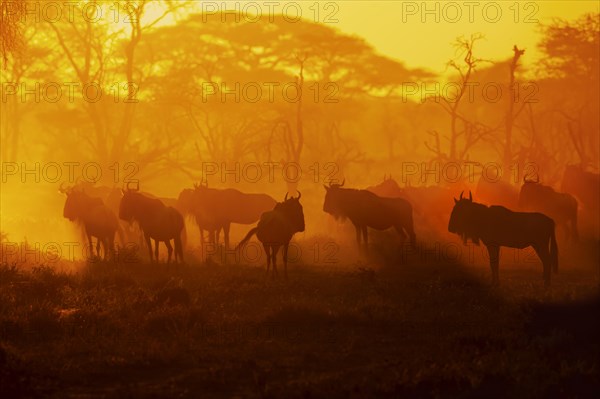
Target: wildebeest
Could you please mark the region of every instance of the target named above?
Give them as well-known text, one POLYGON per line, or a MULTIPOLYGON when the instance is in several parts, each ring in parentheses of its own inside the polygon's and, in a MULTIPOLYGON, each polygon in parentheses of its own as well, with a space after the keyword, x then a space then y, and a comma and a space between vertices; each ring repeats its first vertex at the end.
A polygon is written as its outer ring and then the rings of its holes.
POLYGON ((97 241, 96 246, 96 252, 98 257, 100 257, 100 244, 104 250, 104 258, 108 259, 109 255, 114 258, 115 252, 114 241, 116 232, 119 232, 120 239, 123 241, 122 231, 119 226, 118 220, 114 212, 99 198, 93 198, 81 189, 75 188, 66 188, 61 184, 59 191, 67 195, 67 197, 62 215, 72 221, 76 221, 82 224, 89 243, 91 256, 94 257, 94 251, 92 243, 92 237, 96 237, 97 241))
POLYGON ((413 207, 415 217, 431 227, 436 227, 444 225, 451 208, 448 204, 453 197, 452 192, 447 187, 431 186, 412 186, 400 187, 396 181, 390 177, 384 177, 383 182, 375 186, 368 187, 367 190, 381 197, 394 198, 402 198, 408 201, 413 207))
MULTIPOLYGON (((118 216, 121 199, 123 195, 122 191, 120 187, 113 187, 98 185, 85 181, 78 181, 73 187, 73 189, 85 191, 86 194, 91 197, 101 199, 106 206, 116 215, 118 216)), ((117 218, 119 225, 119 229, 118 231, 123 233, 124 239, 128 244, 135 243, 142 244, 141 233, 137 227, 123 223, 117 218)))
POLYGON ((361 244, 361 234, 364 241, 365 249, 368 250, 368 241, 367 226, 381 231, 394 226, 403 241, 407 235, 413 247, 416 242, 413 223, 413 212, 411 204, 403 198, 390 198, 380 197, 370 191, 346 188, 342 188, 346 179, 340 184, 324 185, 326 192, 323 211, 332 215, 337 218, 349 218, 356 230, 356 237, 359 248, 361 244))
MULTIPOLYGON (((242 224, 252 224, 259 220, 262 214, 267 211, 272 210, 276 203, 274 199, 266 194, 244 193, 232 188, 224 189, 220 189, 208 188, 206 185, 198 184, 194 186, 193 196, 191 198, 191 212, 195 217, 200 229, 204 229, 215 234, 215 238, 214 242, 217 243, 218 231, 222 228, 224 232, 224 237, 225 247, 229 248, 229 235, 231 223, 242 224)), ((185 194, 182 191, 180 198, 185 194)))
POLYGON ((236 248, 236 250, 241 247, 255 234, 262 244, 267 256, 267 274, 272 263, 273 267, 272 276, 277 275, 276 258, 279 248, 283 246, 283 260, 285 276, 287 280, 287 260, 289 244, 294 234, 305 230, 305 225, 303 209, 299 201, 302 193, 298 192, 298 197, 288 198, 288 193, 282 203, 276 203, 275 207, 271 211, 265 212, 261 215, 257 226, 250 230, 236 248))
POLYGON ((519 192, 517 188, 508 182, 500 180, 496 181, 488 179, 486 176, 482 175, 479 180, 476 188, 475 195, 477 196, 478 200, 488 204, 501 205, 511 209, 517 209, 519 197, 519 192))
POLYGON ((585 209, 591 214, 598 214, 600 211, 600 175, 595 173, 587 172, 576 166, 570 165, 566 167, 563 177, 561 188, 562 191, 571 193, 577 197, 585 209))
POLYGON ((136 221, 139 225, 143 233, 146 243, 148 247, 151 261, 153 261, 151 239, 155 239, 155 258, 158 263, 159 242, 164 241, 168 251, 168 256, 167 263, 170 263, 171 257, 173 250, 169 240, 173 239, 175 248, 175 261, 179 260, 184 262, 183 251, 183 242, 185 235, 185 229, 183 217, 175 208, 166 205, 156 198, 151 198, 139 192, 139 187, 136 189, 130 189, 128 184, 126 190, 123 190, 123 197, 120 204, 119 215, 120 218, 127 221, 136 221))
POLYGON ((556 192, 552 187, 546 186, 539 183, 539 179, 531 180, 524 178, 524 183, 521 189, 519 197, 519 209, 526 211, 531 211, 540 212, 552 218, 555 222, 557 226, 562 226, 567 240, 578 240, 577 217, 578 204, 576 199, 569 194, 556 192))
POLYGON ((489 255, 493 283, 498 285, 499 281, 498 271, 500 247, 504 246, 521 249, 532 246, 542 262, 545 285, 549 286, 551 282, 551 270, 558 271, 558 250, 555 235, 555 222, 549 217, 540 213, 534 213, 514 212, 502 206, 487 206, 483 204, 473 202, 471 194, 469 194, 469 199, 464 199, 461 192, 460 199, 454 199, 455 204, 451 214, 447 231, 460 235, 465 243, 469 239, 477 245, 481 241, 487 248, 489 255))
POLYGON ((221 225, 217 225, 217 221, 211 214, 209 210, 200 206, 194 202, 195 196, 195 189, 185 189, 181 191, 177 200, 177 208, 183 215, 187 215, 193 217, 200 231, 201 244, 205 244, 204 235, 204 231, 208 231, 208 242, 211 243, 218 244, 219 231, 224 227, 221 225))

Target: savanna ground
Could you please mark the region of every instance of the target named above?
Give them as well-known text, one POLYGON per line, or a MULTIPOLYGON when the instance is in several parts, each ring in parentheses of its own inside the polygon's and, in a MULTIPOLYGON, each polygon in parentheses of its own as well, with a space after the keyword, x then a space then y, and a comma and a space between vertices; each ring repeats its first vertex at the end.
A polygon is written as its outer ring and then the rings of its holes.
POLYGON ((432 256, 433 252, 414 253, 400 262, 387 252, 378 259, 356 263, 351 247, 342 247, 336 264, 301 259, 290 266, 289 280, 267 278, 262 264, 232 264, 189 262, 185 266, 134 262, 93 262, 64 268, 39 265, 3 265, 0 269, 0 397, 244 397, 275 398, 496 397, 581 398, 594 397, 600 390, 600 371, 598 277, 593 264, 564 261, 569 254, 562 251, 561 268, 549 290, 543 288, 540 264, 535 260, 514 262, 505 252, 501 255, 500 288, 491 287, 485 258, 467 262, 453 262, 432 256))

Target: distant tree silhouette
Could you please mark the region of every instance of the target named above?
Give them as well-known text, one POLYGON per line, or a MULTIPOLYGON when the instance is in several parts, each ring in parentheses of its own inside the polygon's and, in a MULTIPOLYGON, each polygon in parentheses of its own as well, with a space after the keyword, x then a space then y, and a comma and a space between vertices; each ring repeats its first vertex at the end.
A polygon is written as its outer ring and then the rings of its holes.
POLYGON ((470 150, 480 141, 492 133, 493 129, 479 122, 472 122, 460 109, 476 69, 482 64, 490 61, 474 56, 474 44, 483 38, 483 34, 473 34, 469 38, 459 37, 454 45, 461 61, 450 60, 447 65, 458 74, 458 88, 455 94, 451 97, 440 96, 440 104, 450 118, 449 136, 442 137, 448 141, 448 148, 446 149, 437 130, 428 130, 433 139, 433 144, 425 140, 425 145, 434 155, 433 161, 458 161, 468 159, 470 150), (462 123, 463 128, 458 127, 462 123))
POLYGON ((25 13, 26 0, 0 0, 0 53, 2 57, 3 65, 5 65, 8 59, 8 56, 20 49, 23 43, 22 36, 23 25, 21 19, 25 13))
POLYGON ((584 167, 591 165, 598 169, 599 163, 599 156, 598 152, 599 142, 600 118, 597 111, 600 105, 599 99, 600 27, 600 14, 585 14, 575 21, 568 21, 560 19, 543 27, 544 36, 539 46, 545 56, 541 65, 548 78, 554 80, 555 91, 561 95, 550 97, 555 101, 554 108, 564 119, 567 133, 580 164, 584 167), (564 96, 565 92, 577 93, 573 96, 564 96))

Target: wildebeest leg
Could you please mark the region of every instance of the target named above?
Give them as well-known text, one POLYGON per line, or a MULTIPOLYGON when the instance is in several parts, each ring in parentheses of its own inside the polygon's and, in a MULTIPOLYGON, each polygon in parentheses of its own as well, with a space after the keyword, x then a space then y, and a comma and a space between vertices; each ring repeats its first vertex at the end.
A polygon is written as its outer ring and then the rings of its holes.
POLYGON ((87 228, 86 230, 86 234, 88 239, 89 244, 89 248, 90 254, 91 254, 90 259, 93 259, 94 257, 94 249, 92 241, 92 236, 87 232, 87 228))
POLYGON ((183 264, 184 262, 183 248, 183 244, 182 240, 181 235, 175 237, 174 240, 175 260, 176 264, 178 260, 179 257, 179 262, 183 264))
POLYGON ((153 261, 152 252, 152 245, 150 237, 147 233, 144 233, 144 237, 149 251, 150 261, 151 262, 153 261))
POLYGON ((223 227, 224 231, 224 241, 225 249, 227 250, 229 247, 229 237, 230 227, 230 223, 226 223, 223 227))
POLYGON ((108 240, 106 237, 101 239, 99 238, 101 237, 97 237, 97 251, 99 255, 99 248, 102 247, 103 249, 103 255, 102 259, 105 261, 109 260, 108 259, 108 240))
POLYGON ((368 244, 368 239, 367 226, 363 226, 362 228, 362 232, 364 241, 365 252, 367 255, 369 251, 368 244))
POLYGON ((395 224, 395 229, 399 235, 400 237, 400 242, 401 246, 403 246, 407 235, 404 230, 402 226, 396 225, 395 224))
POLYGON ((267 243, 263 243, 263 247, 265 251, 267 260, 267 276, 270 269, 271 260, 270 251, 270 247, 267 243))
POLYGON ((361 228, 359 226, 355 225, 356 232, 356 236, 357 244, 360 251, 361 248, 361 228))
POLYGON ((272 257, 273 273, 273 277, 277 276, 278 275, 276 263, 276 257, 280 247, 281 246, 277 244, 273 244, 272 247, 272 257))
POLYGON ((409 235, 410 244, 413 249, 416 248, 416 235, 414 231, 414 229, 412 225, 410 225, 407 229, 408 237, 409 235))
POLYGON ((487 246, 490 260, 490 264, 492 273, 492 281, 493 285, 499 285, 499 274, 498 270, 499 264, 499 257, 500 247, 497 245, 491 244, 487 246))
POLYGON ((283 256, 284 272, 284 276, 286 280, 288 279, 287 270, 287 262, 288 254, 289 242, 288 242, 283 245, 283 256))
POLYGON ((543 268, 543 274, 545 287, 549 287, 551 282, 551 261, 549 249, 547 245, 533 245, 534 249, 542 262, 543 268))
POLYGON ((155 240, 155 257, 157 264, 159 260, 159 245, 160 241, 156 239, 155 240))
POLYGON ((199 226, 200 240, 202 248, 204 243, 205 243, 204 236, 204 230, 200 227, 199 226))
POLYGON ((170 240, 166 240, 165 242, 166 248, 167 246, 168 255, 167 264, 171 263, 170 262, 173 250, 172 246, 171 245, 170 240))
MULTIPOLYGON (((96 248, 97 257, 100 259, 100 255, 101 241, 100 237, 97 237, 96 248)), ((106 247, 104 247, 105 251, 105 257, 106 255, 106 247)))
POLYGON ((114 238, 114 233, 113 235, 109 235, 109 236, 106 241, 107 241, 108 247, 107 249, 110 254, 110 260, 115 261, 116 259, 115 243, 114 238))

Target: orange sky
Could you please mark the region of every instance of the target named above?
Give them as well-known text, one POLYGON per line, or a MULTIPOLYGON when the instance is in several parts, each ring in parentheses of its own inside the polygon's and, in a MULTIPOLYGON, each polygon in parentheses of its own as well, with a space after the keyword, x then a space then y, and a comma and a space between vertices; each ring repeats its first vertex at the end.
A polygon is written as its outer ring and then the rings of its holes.
POLYGON ((479 55, 484 58, 495 59, 507 58, 511 56, 511 49, 514 44, 527 49, 529 57, 524 62, 533 61, 539 56, 535 47, 539 39, 538 24, 532 20, 536 19, 541 23, 546 24, 557 18, 573 19, 587 12, 599 12, 599 2, 594 0, 584 1, 539 1, 535 2, 521 1, 472 2, 478 4, 472 8, 473 22, 469 21, 469 8, 464 1, 430 1, 426 2, 430 10, 435 10, 435 4, 438 4, 439 12, 424 14, 423 2, 379 1, 340 1, 339 20, 338 26, 344 31, 358 34, 375 46, 380 52, 403 61, 410 67, 427 67, 435 71, 443 70, 448 59, 454 56, 453 49, 450 44, 457 36, 481 32, 485 34, 486 39, 479 43, 479 55), (519 5, 519 13, 515 22, 515 4, 519 5), (496 23, 495 10, 502 10, 496 23), (462 14, 462 18, 457 18, 457 8, 462 14), (461 7, 447 6, 451 3, 457 4, 461 7), (439 23, 434 19, 439 16, 439 23))
POLYGON ((528 50, 524 63, 534 62, 539 56, 536 47, 539 37, 539 23, 546 24, 557 18, 574 19, 587 12, 600 12, 600 3, 596 0, 570 1, 521 1, 511 0, 489 1, 449 1, 349 0, 333 1, 298 0, 294 1, 202 1, 197 3, 197 11, 212 11, 216 5, 218 10, 237 7, 250 18, 258 9, 264 15, 269 15, 270 6, 277 13, 283 13, 293 19, 299 12, 303 18, 313 21, 317 20, 336 27, 345 32, 363 37, 382 53, 402 61, 409 67, 424 67, 436 72, 443 72, 447 61, 455 55, 451 44, 456 37, 480 32, 485 34, 486 39, 478 44, 478 55, 483 58, 495 60, 511 57, 512 45, 517 45, 528 50))

